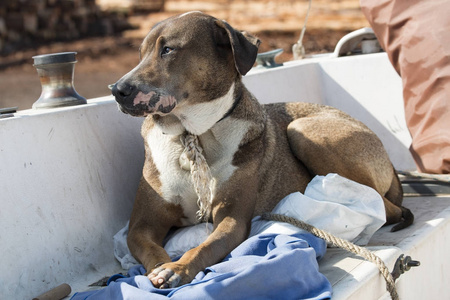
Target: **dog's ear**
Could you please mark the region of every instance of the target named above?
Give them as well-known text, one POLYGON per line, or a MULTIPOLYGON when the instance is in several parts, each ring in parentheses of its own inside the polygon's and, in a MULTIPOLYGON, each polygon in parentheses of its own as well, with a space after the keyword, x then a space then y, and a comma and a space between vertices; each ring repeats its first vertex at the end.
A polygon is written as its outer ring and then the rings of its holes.
POLYGON ((227 22, 219 20, 215 20, 217 25, 225 30, 227 34, 232 50, 234 58, 236 68, 241 75, 245 75, 252 67, 255 62, 257 56, 258 48, 261 42, 259 39, 246 32, 240 32, 231 27, 227 22))

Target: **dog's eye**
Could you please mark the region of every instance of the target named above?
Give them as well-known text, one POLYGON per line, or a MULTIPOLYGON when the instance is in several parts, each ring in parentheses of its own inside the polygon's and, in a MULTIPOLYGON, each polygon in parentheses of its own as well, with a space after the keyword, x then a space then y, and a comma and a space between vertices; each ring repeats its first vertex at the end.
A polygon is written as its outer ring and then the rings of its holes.
POLYGON ((170 47, 164 46, 166 47, 163 47, 161 54, 161 56, 169 54, 175 49, 170 47))

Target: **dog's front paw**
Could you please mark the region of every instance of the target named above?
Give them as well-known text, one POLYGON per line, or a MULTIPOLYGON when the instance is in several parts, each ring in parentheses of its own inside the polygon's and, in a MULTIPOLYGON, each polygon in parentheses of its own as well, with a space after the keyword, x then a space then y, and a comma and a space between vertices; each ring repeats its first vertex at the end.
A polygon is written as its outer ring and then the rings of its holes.
POLYGON ((170 288, 174 288, 178 286, 182 283, 182 277, 173 271, 169 266, 165 267, 165 265, 162 265, 151 272, 147 276, 155 287, 158 288, 163 289, 170 288))

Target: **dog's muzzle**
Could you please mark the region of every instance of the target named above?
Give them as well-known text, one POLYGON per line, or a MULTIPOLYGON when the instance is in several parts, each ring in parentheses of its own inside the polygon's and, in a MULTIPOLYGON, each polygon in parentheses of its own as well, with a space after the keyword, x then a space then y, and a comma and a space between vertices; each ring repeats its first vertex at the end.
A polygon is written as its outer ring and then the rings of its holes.
POLYGON ((155 114, 155 113, 164 115, 170 113, 175 108, 177 101, 173 96, 156 89, 150 89, 145 87, 141 88, 125 83, 119 81, 119 82, 113 85, 112 89, 112 93, 117 101, 122 112, 135 116, 145 116, 149 114, 155 114))

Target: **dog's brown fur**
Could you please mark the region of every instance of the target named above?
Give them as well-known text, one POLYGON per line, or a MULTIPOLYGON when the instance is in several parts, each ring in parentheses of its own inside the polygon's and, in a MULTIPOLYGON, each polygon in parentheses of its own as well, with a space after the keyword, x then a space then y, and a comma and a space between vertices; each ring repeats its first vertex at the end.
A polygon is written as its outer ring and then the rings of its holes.
POLYGON ((146 159, 130 222, 128 244, 132 253, 148 270, 148 276, 154 285, 161 288, 171 287, 191 281, 200 270, 219 261, 248 236, 252 217, 272 210, 281 199, 292 192, 303 191, 313 176, 335 173, 373 188, 383 197, 387 216, 387 224, 397 223, 395 230, 409 226, 413 220, 411 212, 402 206, 402 189, 396 173, 379 139, 362 123, 331 107, 304 103, 293 103, 261 105, 241 82, 241 76, 247 73, 255 61, 259 40, 249 34, 238 32, 225 22, 198 12, 194 12, 171 18, 156 25, 145 39, 140 49, 141 61, 138 66, 116 83, 112 91, 123 112, 136 116, 146 116, 142 129, 146 152, 146 159), (162 247, 163 239, 171 228, 196 223, 197 198, 188 171, 181 169, 178 160, 183 148, 179 139, 186 131, 197 135, 216 183, 209 219, 214 224, 214 230, 204 243, 184 254, 178 262, 172 262, 162 247))

